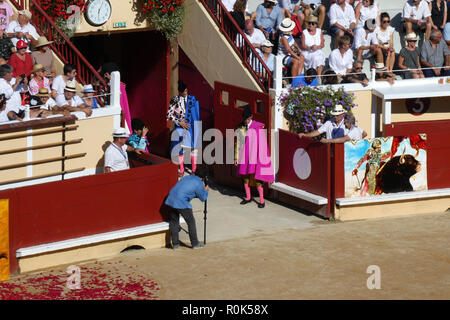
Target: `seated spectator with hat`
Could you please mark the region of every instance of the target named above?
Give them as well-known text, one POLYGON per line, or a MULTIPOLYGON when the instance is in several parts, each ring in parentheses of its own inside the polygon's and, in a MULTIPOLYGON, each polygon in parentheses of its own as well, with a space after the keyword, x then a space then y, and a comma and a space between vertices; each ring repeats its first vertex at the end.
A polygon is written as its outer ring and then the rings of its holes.
POLYGON ((58 111, 54 109, 55 105, 57 107, 56 101, 50 96, 50 91, 46 88, 40 88, 38 93, 34 96, 39 99, 40 107, 42 111, 40 115, 41 118, 45 118, 50 115, 58 114, 62 114, 67 116, 71 113, 67 110, 60 110, 58 111))
POLYGON ((26 78, 30 76, 33 69, 33 62, 30 53, 27 52, 27 45, 25 41, 19 40, 16 45, 17 52, 12 55, 8 63, 13 67, 13 76, 16 77, 23 74, 26 78))
POLYGON ((54 64, 53 54, 49 47, 49 45, 53 43, 53 41, 48 41, 45 36, 39 37, 35 46, 35 51, 31 52, 32 59, 34 64, 41 64, 44 68, 45 76, 51 80, 56 77, 56 73, 55 69, 54 64))
POLYGON ((85 105, 92 108, 93 109, 99 108, 100 106, 95 96, 96 92, 91 84, 87 84, 89 85, 85 85, 82 92, 84 96, 83 97, 82 99, 85 105))
POLYGON ((347 111, 342 107, 344 106, 337 104, 330 113, 334 117, 327 121, 320 127, 318 129, 308 133, 300 133, 298 134, 300 138, 305 137, 312 138, 320 135, 326 132, 326 139, 331 139, 340 138, 345 136, 346 130, 344 122, 344 118, 347 111))
POLYGON ((300 9, 303 13, 305 18, 305 21, 308 21, 310 17, 314 16, 318 18, 318 28, 322 29, 323 27, 326 15, 326 7, 323 5, 321 0, 301 0, 300 3, 300 9))
POLYGON ((84 112, 89 117, 92 113, 92 109, 86 105, 80 97, 76 93, 76 81, 69 81, 66 85, 63 95, 59 95, 55 100, 58 105, 53 108, 57 111, 67 110, 71 112, 76 112, 80 111, 84 112))
POLYGON ((40 64, 35 64, 31 73, 35 76, 29 81, 29 91, 31 95, 36 95, 39 91, 39 89, 43 88, 47 88, 50 92, 50 83, 49 79, 45 77, 44 67, 40 64))
POLYGON ((104 157, 104 169, 105 173, 115 172, 118 171, 130 169, 127 152, 135 152, 139 154, 143 152, 141 150, 137 150, 130 146, 126 144, 126 142, 129 136, 127 133, 125 128, 120 127, 120 128, 115 129, 112 135, 113 137, 113 141, 110 146, 106 149, 104 157))
POLYGON ((339 138, 329 139, 323 138, 319 141, 322 143, 343 143, 347 141, 354 140, 359 140, 364 139, 367 135, 367 133, 356 125, 355 122, 356 124, 355 116, 351 114, 346 114, 344 120, 345 127, 346 129, 345 136, 339 138))
POLYGON ((420 55, 419 50, 416 46, 416 43, 420 38, 413 32, 406 35, 405 39, 408 44, 399 52, 398 63, 399 68, 403 70, 402 75, 403 79, 411 79, 424 78, 424 75, 421 69, 420 55))
POLYGON ((292 77, 295 77, 301 73, 304 67, 304 57, 301 50, 295 40, 292 34, 292 31, 295 27, 295 23, 289 18, 284 19, 279 27, 281 33, 279 37, 278 50, 277 55, 281 57, 282 63, 284 66, 290 68, 291 73, 292 77))
MULTIPOLYGON (((32 15, 30 11, 25 9, 18 12, 18 16, 17 20, 11 21, 6 29, 6 33, 13 43, 14 47, 19 40, 23 40, 30 48, 30 45, 35 45, 37 40, 38 40, 39 36, 35 28, 29 21, 31 19, 32 15)), ((28 52, 31 51, 27 48, 28 52)))
POLYGON ((391 73, 387 72, 388 70, 384 63, 376 63, 375 66, 376 72, 375 77, 375 81, 386 81, 390 83, 391 85, 394 84, 395 78, 391 73))

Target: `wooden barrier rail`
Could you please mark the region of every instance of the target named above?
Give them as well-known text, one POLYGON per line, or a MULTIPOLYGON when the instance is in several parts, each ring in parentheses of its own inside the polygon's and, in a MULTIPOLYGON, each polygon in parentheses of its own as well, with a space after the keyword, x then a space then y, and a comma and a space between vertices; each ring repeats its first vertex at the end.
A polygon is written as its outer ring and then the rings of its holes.
POLYGON ((36 136, 48 134, 52 133, 56 133, 66 131, 76 130, 79 126, 77 125, 72 125, 74 126, 69 126, 60 128, 56 128, 38 131, 34 131, 29 133, 22 133, 4 137, 0 137, 0 141, 12 140, 15 139, 27 137, 32 136, 36 136))
POLYGON ((77 172, 85 170, 85 167, 81 167, 83 168, 79 168, 61 171, 36 176, 23 178, 19 179, 15 179, 1 182, 0 185, 16 183, 32 180, 50 177, 55 176, 62 175, 70 173, 77 172))
POLYGON ((70 155, 39 160, 28 162, 24 162, 0 167, 0 170, 7 170, 16 168, 23 167, 30 165, 35 165, 52 162, 61 161, 77 158, 83 157, 88 153, 80 153, 78 154, 70 155))
POLYGON ((26 151, 33 150, 48 148, 60 146, 64 146, 66 145, 79 143, 84 140, 81 138, 78 139, 70 140, 53 143, 39 145, 35 146, 19 148, 6 150, 4 151, 0 151, 0 155, 2 155, 20 152, 26 151))

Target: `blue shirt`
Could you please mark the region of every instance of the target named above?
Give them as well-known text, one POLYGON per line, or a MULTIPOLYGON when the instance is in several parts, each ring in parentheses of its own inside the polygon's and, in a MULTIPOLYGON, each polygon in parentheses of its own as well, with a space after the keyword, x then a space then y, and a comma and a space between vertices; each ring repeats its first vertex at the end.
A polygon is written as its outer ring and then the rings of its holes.
POLYGON ((314 79, 310 84, 306 83, 304 76, 304 74, 300 74, 293 79, 292 83, 292 87, 301 86, 299 85, 308 86, 318 86, 318 80, 319 79, 315 78, 314 79))
MULTIPOLYGON (((256 48, 256 50, 262 59, 263 60, 270 71, 273 72, 274 68, 275 59, 275 55, 271 53, 270 53, 267 63, 265 60, 264 53, 258 48, 256 48)), ((258 70, 257 72, 261 72, 264 70, 259 70, 258 65, 259 67, 259 63, 257 66, 258 70)))
POLYGON ((204 184, 199 177, 194 175, 190 175, 183 178, 172 188, 165 202, 165 204, 173 208, 178 209, 192 208, 190 201, 194 198, 199 198, 202 202, 206 201, 208 196, 208 192, 205 188, 204 184))
POLYGON ((143 149, 145 150, 147 145, 147 141, 146 137, 141 137, 135 133, 133 133, 128 139, 127 143, 131 146, 136 149, 143 149))
MULTIPOLYGON (((283 19, 283 12, 281 8, 277 5, 274 6, 270 14, 268 14, 267 9, 262 5, 264 4, 261 4, 257 7, 256 26, 262 26, 267 32, 267 29, 274 29, 278 28, 281 23, 283 19)), ((272 30, 275 31, 277 30, 272 30)))

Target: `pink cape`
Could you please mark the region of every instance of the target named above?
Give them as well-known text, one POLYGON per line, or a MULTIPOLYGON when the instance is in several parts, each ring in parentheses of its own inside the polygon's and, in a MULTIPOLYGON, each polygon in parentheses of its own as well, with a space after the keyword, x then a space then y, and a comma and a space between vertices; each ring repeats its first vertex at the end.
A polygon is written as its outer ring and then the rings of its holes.
POLYGON ((130 133, 132 133, 131 120, 131 116, 128 101, 125 85, 122 81, 120 84, 121 97, 120 95, 120 103, 122 110, 124 114, 124 119, 130 133))
POLYGON ((245 144, 241 146, 241 150, 239 151, 238 168, 238 174, 243 175, 254 174, 255 179, 268 182, 274 182, 274 171, 271 162, 270 153, 268 149, 266 132, 262 123, 253 120, 247 132, 247 135, 245 139, 245 144))

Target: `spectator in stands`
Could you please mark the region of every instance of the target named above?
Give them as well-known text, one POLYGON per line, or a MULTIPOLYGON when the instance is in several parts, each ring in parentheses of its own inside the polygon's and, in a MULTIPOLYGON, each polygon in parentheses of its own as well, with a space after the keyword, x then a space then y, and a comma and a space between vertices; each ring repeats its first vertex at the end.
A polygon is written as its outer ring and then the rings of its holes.
POLYGON ((295 23, 289 18, 285 18, 282 22, 279 28, 281 33, 279 38, 278 51, 278 56, 281 56, 283 65, 286 67, 290 68, 292 78, 295 77, 301 73, 303 69, 304 65, 304 57, 302 54, 302 52, 295 41, 291 33, 295 27, 295 23))
POLYGON ((10 38, 9 39, 5 32, 1 38, 0 36, 0 58, 1 62, 5 62, 2 64, 6 64, 9 60, 11 56, 16 50, 10 38))
POLYGON ((318 75, 321 75, 323 68, 325 65, 325 57, 322 50, 325 42, 321 28, 317 28, 318 23, 318 19, 315 15, 310 15, 308 19, 308 28, 303 32, 302 43, 302 53, 304 57, 305 63, 305 69, 309 69, 312 68, 316 70, 318 75))
POLYGON ((331 53, 329 57, 329 66, 338 76, 340 78, 351 71, 353 62, 353 52, 350 47, 350 38, 347 36, 342 36, 339 40, 338 44, 338 48, 334 49, 331 53))
POLYGON ((356 125, 356 120, 354 115, 352 114, 346 114, 344 119, 345 131, 345 136, 339 138, 329 139, 323 138, 319 141, 322 143, 344 143, 347 141, 355 140, 357 141, 363 139, 367 136, 367 133, 356 125))
POLYGON ((87 85, 85 85, 82 92, 83 93, 83 97, 82 99, 84 104, 92 109, 96 109, 100 107, 100 105, 98 101, 95 96, 96 92, 91 84, 87 85))
POLYGON ((43 88, 47 88, 50 92, 50 84, 49 79, 45 77, 45 73, 44 68, 41 64, 35 64, 32 71, 33 76, 31 80, 29 82, 29 91, 31 95, 36 95, 39 91, 39 89, 43 88))
POLYGON ((132 127, 133 133, 128 139, 127 144, 131 146, 135 149, 138 149, 146 152, 147 146, 149 144, 147 139, 148 129, 143 121, 137 118, 133 118, 135 119, 132 119, 132 127))
POLYGON ((59 95, 63 95, 67 82, 72 81, 74 80, 77 74, 77 70, 75 66, 71 64, 65 64, 63 70, 63 74, 58 76, 53 79, 51 95, 53 99, 56 99, 59 95))
POLYGON ((357 23, 357 28, 363 28, 365 24, 365 22, 369 19, 374 19, 378 22, 376 23, 379 24, 379 10, 378 5, 374 4, 374 0, 362 0, 355 8, 355 16, 357 23))
POLYGON ((104 168, 105 173, 115 172, 117 171, 126 170, 130 168, 128 160, 128 156, 127 152, 136 152, 137 154, 141 154, 143 150, 137 150, 130 146, 126 144, 126 142, 129 136, 128 135, 125 128, 119 128, 115 129, 112 135, 113 137, 113 141, 110 146, 106 149, 105 153, 104 168))
POLYGON ((321 81, 322 85, 332 85, 340 83, 337 75, 333 70, 329 69, 323 73, 321 81))
POLYGON ((46 88, 40 88, 38 94, 35 95, 35 97, 39 98, 41 104, 40 109, 43 111, 40 115, 41 118, 45 118, 50 115, 59 114, 66 115, 64 116, 69 116, 70 112, 67 110, 62 110, 58 111, 53 109, 57 105, 55 100, 54 99, 50 97, 50 91, 46 88))
POLYGON ((8 122, 9 120, 8 115, 7 117, 6 103, 6 99, 5 94, 0 94, 0 123, 8 122))
POLYGON ((280 0, 278 5, 283 9, 283 17, 287 19, 287 17, 292 19, 292 15, 297 15, 300 21, 303 21, 304 17, 303 13, 300 11, 301 7, 301 0, 280 0))
POLYGON ((445 26, 447 22, 448 9, 447 4, 445 0, 434 0, 432 1, 428 0, 429 2, 429 7, 431 14, 431 19, 432 29, 443 31, 445 26))
POLYGON ((16 43, 20 40, 24 40, 30 48, 30 45, 35 45, 39 37, 37 32, 34 26, 28 23, 32 16, 31 12, 28 10, 23 10, 18 12, 18 16, 17 20, 11 21, 8 26, 6 30, 8 37, 12 38, 13 45, 16 46, 16 43))
POLYGON ((375 76, 375 81, 386 81, 390 83, 391 85, 394 84, 395 78, 392 73, 386 72, 388 70, 383 63, 376 63, 375 66, 376 71, 375 76))
POLYGON ((391 76, 395 76, 392 72, 395 62, 396 57, 394 47, 394 33, 395 29, 390 26, 390 18, 388 13, 384 12, 380 14, 380 26, 377 27, 375 31, 379 46, 382 52, 383 56, 384 63, 387 69, 387 71, 391 76))
POLYGON ((260 30, 254 27, 254 23, 253 20, 247 19, 245 22, 245 31, 244 33, 247 38, 252 45, 256 48, 259 48, 262 42, 266 40, 264 33, 260 30))
POLYGON ((283 19, 283 12, 281 8, 277 5, 277 0, 264 0, 263 4, 258 5, 256 13, 256 26, 264 33, 265 37, 271 40, 275 40, 275 37, 277 29, 280 25, 283 19))
POLYGON ((402 14, 403 22, 403 29, 406 34, 409 34, 413 32, 417 33, 420 31, 425 31, 425 39, 429 39, 430 34, 432 25, 431 14, 428 6, 425 0, 407 0, 405 3, 402 14))
POLYGON ((46 77, 50 80, 50 85, 52 79, 56 77, 56 73, 54 65, 53 52, 49 49, 49 45, 54 41, 48 41, 45 36, 39 37, 36 45, 35 46, 35 51, 33 51, 31 55, 34 64, 41 64, 44 68, 44 72, 46 77))
POLYGON ((358 83, 362 84, 363 87, 368 86, 369 82, 368 78, 364 72, 362 72, 363 62, 362 60, 357 60, 353 63, 353 67, 350 73, 345 76, 344 77, 342 83, 358 83))
POLYGON ((305 74, 301 74, 294 78, 292 82, 292 87, 301 86, 317 86, 319 85, 317 76, 317 72, 315 69, 311 68, 307 70, 306 70, 305 74))
POLYGON ((0 37, 1 39, 5 35, 5 31, 7 28, 9 24, 13 19, 14 13, 13 9, 10 4, 6 1, 2 0, 0 0, 0 37))
POLYGON ((300 8, 303 12, 304 17, 304 21, 308 21, 311 15, 312 16, 316 16, 318 19, 318 28, 322 30, 326 15, 326 9, 321 0, 301 0, 300 3, 301 7, 300 8))
MULTIPOLYGON (((272 52, 273 44, 268 40, 266 40, 261 43, 260 48, 261 49, 256 49, 262 59, 271 72, 275 71, 274 70, 275 59, 275 55, 272 52)), ((260 74, 263 70, 259 70, 260 74)))
POLYGON ((326 139, 331 139, 340 138, 345 136, 346 130, 344 122, 344 119, 346 112, 342 105, 335 105, 331 112, 330 112, 333 118, 327 121, 320 127, 318 129, 308 133, 300 133, 297 135, 301 138, 305 137, 312 138, 320 135, 326 132, 326 139))
POLYGON ((342 36, 347 35, 351 42, 354 36, 354 31, 353 31, 356 27, 356 20, 354 10, 352 6, 345 2, 345 0, 337 0, 337 2, 331 5, 328 15, 330 20, 330 33, 332 37, 335 37, 335 47, 338 47, 339 40, 342 36))
POLYGON ((378 44, 378 40, 375 33, 376 23, 376 19, 369 19, 365 21, 364 28, 358 28, 355 33, 355 37, 353 45, 356 56, 358 60, 368 59, 375 56, 377 62, 383 62, 383 55, 380 47, 378 44))
POLYGON ((242 30, 246 29, 245 28, 246 14, 246 6, 247 0, 238 0, 234 3, 233 7, 233 11, 230 12, 230 14, 233 18, 240 28, 242 30))
POLYGON ((21 40, 17 42, 16 47, 17 52, 12 55, 8 63, 13 67, 14 71, 13 72, 13 76, 16 77, 20 75, 24 75, 29 78, 33 69, 33 64, 31 54, 27 52, 27 43, 21 40))
POLYGON ((411 79, 424 78, 423 72, 420 70, 421 66, 419 57, 420 55, 418 48, 416 47, 416 43, 419 37, 413 32, 406 35, 405 39, 408 45, 401 49, 398 59, 398 64, 399 68, 403 70, 402 77, 406 79, 411 79))
POLYGON ((88 107, 83 101, 76 93, 76 81, 70 81, 66 84, 63 95, 58 95, 55 100, 57 104, 53 109, 57 111, 62 111, 66 110, 72 112, 80 112, 78 111, 84 112, 89 117, 92 113, 92 108, 88 107))
POLYGON ((434 68, 432 69, 425 69, 423 70, 425 77, 450 76, 450 51, 444 40, 442 38, 442 33, 437 30, 432 31, 430 36, 430 40, 425 40, 422 46, 420 57, 421 59, 421 64, 423 68, 434 68))
POLYGON ((27 77, 23 78, 18 75, 15 79, 13 76, 13 67, 7 64, 0 66, 0 94, 5 94, 7 101, 7 113, 9 116, 10 120, 21 120, 24 116, 24 109, 22 103, 21 93, 24 93, 28 91, 28 81, 27 77))

